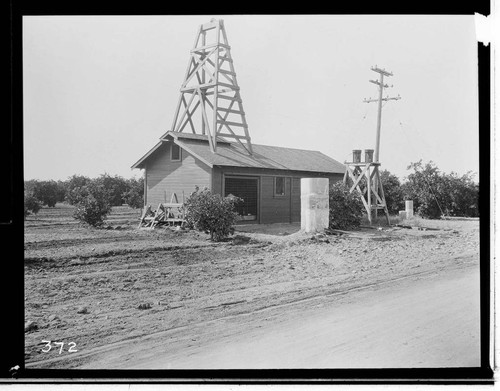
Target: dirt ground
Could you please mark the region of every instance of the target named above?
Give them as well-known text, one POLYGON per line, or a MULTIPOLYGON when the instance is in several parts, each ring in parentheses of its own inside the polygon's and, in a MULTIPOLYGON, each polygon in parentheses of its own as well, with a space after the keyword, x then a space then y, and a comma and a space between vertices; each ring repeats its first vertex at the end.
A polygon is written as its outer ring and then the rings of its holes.
POLYGON ((169 338, 169 345, 180 354, 187 348, 200 343, 201 339, 210 340, 216 334, 222 336, 229 333, 234 319, 250 328, 287 319, 291 306, 313 300, 334 300, 335 294, 359 288, 375 286, 410 276, 446 276, 456 270, 467 270, 479 264, 479 222, 475 220, 434 221, 418 220, 404 223, 414 225, 413 229, 384 226, 381 230, 364 228, 344 234, 319 237, 303 233, 298 224, 251 225, 237 226, 235 239, 220 243, 211 243, 205 233, 164 228, 149 230, 137 230, 139 212, 125 207, 115 207, 104 229, 91 229, 80 226, 71 218, 72 208, 62 205, 52 208, 45 208, 35 217, 28 217, 25 227, 25 320, 36 324, 36 328, 25 333, 25 358, 27 367, 46 368, 125 368, 133 366, 134 354, 121 354, 121 360, 110 360, 109 351, 126 346, 129 353, 140 350, 141 343, 152 338, 169 338), (55 345, 45 354, 47 343, 41 341, 65 342, 62 351, 55 345), (74 352, 68 352, 69 342, 74 342, 74 352))
POLYGON ((308 299, 286 306, 286 312, 280 307, 268 308, 246 317, 242 316, 210 322, 191 329, 192 340, 183 341, 184 330, 171 330, 101 353, 98 360, 84 365, 85 369, 120 366, 126 369, 199 369, 340 368, 415 368, 480 367, 480 341, 479 270, 477 266, 448 270, 446 274, 420 274, 377 285, 352 290, 342 293, 308 299))

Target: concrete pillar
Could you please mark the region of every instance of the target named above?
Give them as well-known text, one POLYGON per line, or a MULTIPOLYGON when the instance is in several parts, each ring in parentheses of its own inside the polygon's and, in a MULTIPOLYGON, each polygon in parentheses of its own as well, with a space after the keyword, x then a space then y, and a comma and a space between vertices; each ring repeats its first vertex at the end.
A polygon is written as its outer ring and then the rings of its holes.
POLYGON ((329 226, 329 178, 301 178, 301 229, 307 232, 320 232, 329 226))
POLYGON ((409 219, 413 217, 413 201, 411 200, 406 200, 405 202, 405 206, 406 218, 409 219))

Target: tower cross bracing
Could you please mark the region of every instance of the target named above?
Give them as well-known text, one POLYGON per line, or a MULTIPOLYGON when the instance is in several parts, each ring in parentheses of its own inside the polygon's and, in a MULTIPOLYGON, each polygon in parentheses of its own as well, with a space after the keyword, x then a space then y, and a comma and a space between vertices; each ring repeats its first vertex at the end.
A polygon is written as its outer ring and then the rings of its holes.
POLYGON ((180 91, 180 95, 171 130, 177 132, 182 132, 189 128, 193 134, 207 135, 212 153, 217 152, 217 140, 220 136, 225 139, 235 140, 248 154, 252 154, 252 145, 241 97, 229 44, 224 26, 223 20, 212 19, 209 23, 202 24, 198 30, 185 75, 180 91))

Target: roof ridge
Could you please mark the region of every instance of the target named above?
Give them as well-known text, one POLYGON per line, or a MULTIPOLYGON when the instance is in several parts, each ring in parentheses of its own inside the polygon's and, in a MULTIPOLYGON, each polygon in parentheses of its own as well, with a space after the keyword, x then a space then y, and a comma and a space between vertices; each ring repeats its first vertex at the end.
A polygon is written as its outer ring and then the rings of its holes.
POLYGON ((253 146, 260 146, 274 148, 281 148, 285 149, 302 151, 311 152, 315 152, 322 153, 321 151, 317 150, 306 149, 290 147, 279 146, 260 144, 256 144, 252 143, 253 146))
MULTIPOLYGON (((173 137, 186 138, 197 139, 201 140, 205 137, 208 142, 208 136, 206 135, 194 134, 192 135, 188 133, 178 132, 173 131, 169 130, 161 137, 163 138, 169 134, 176 134, 171 136, 173 137), (194 135, 196 137, 190 137, 194 135), (181 137, 185 135, 187 137, 181 137)), ((252 142, 252 145, 264 147, 275 148, 281 148, 290 150, 294 150, 310 152, 316 152, 322 154, 324 153, 318 150, 289 147, 272 145, 260 144, 256 144, 252 142)), ((219 136, 218 139, 224 143, 229 144, 238 148, 242 147, 236 142, 227 140, 219 136)))
MULTIPOLYGON (((187 139, 196 140, 207 141, 208 143, 208 135, 192 134, 188 133, 171 131, 167 131, 160 139, 161 140, 166 138, 164 137, 170 136, 176 139, 187 139)), ((231 142, 219 136, 217 136, 217 141, 226 144, 231 144, 231 142)))

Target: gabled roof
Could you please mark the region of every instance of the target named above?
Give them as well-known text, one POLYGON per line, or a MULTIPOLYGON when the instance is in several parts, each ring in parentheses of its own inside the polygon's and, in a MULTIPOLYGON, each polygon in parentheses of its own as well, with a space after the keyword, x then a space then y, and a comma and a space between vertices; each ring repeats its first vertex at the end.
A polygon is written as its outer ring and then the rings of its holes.
POLYGON ((168 131, 159 142, 131 168, 144 168, 146 160, 165 142, 171 140, 210 167, 219 166, 245 167, 269 169, 343 174, 346 166, 318 151, 313 151, 280 147, 252 144, 253 150, 253 156, 248 155, 246 151, 236 143, 232 143, 222 139, 218 140, 216 153, 211 152, 207 136, 202 135, 173 132, 168 131))

